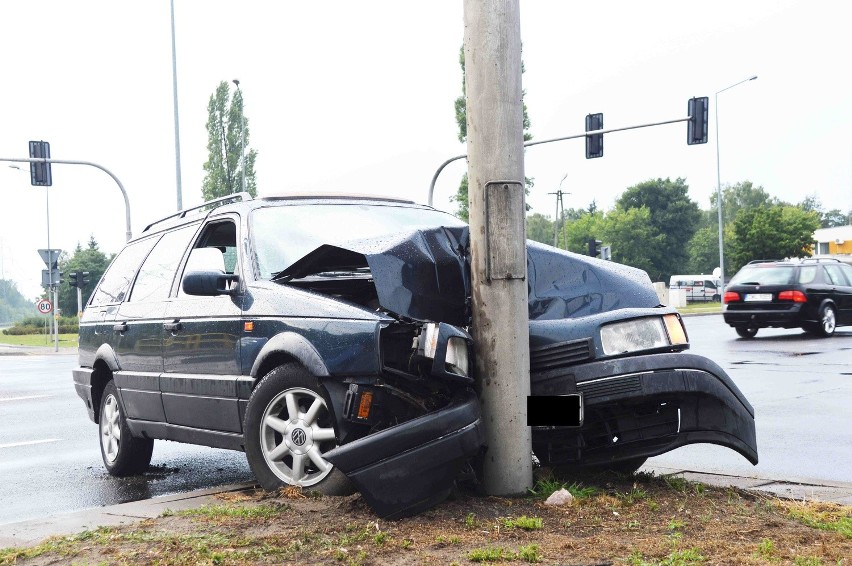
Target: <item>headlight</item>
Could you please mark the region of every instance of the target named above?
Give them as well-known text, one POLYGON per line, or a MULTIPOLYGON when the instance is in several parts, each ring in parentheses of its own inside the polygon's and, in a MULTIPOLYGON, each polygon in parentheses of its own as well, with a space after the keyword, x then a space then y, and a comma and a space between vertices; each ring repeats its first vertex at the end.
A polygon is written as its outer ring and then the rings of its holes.
POLYGON ((686 334, 681 322, 677 315, 671 314, 663 317, 648 317, 610 324, 602 327, 600 333, 603 350, 606 355, 613 355, 663 348, 673 345, 680 345, 687 344, 686 334))
POLYGON ((468 376, 468 349, 466 341, 458 337, 451 337, 448 342, 446 361, 448 371, 464 376, 468 376))
POLYGON ((465 377, 469 376, 469 350, 468 343, 465 338, 459 335, 447 335, 452 333, 459 334, 458 329, 453 330, 450 326, 441 324, 427 323, 423 328, 419 340, 418 351, 427 358, 434 359, 439 356, 443 358, 435 361, 436 367, 441 369, 438 371, 465 377), (446 352, 441 351, 440 344, 446 340, 446 352))

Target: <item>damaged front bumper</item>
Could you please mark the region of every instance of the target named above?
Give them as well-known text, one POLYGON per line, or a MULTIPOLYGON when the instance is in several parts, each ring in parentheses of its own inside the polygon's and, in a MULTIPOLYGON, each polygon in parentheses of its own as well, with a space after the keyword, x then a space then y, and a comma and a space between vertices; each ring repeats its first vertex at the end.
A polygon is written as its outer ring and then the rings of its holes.
POLYGON ((469 459, 480 451, 484 443, 484 434, 481 423, 479 401, 474 392, 469 390, 460 394, 447 406, 439 410, 383 430, 326 452, 324 457, 348 476, 374 511, 382 518, 397 518, 418 513, 445 499, 452 489, 456 476, 469 459))
POLYGON ((557 395, 580 392, 583 396, 585 419, 580 428, 552 427, 533 427, 533 451, 543 462, 553 465, 598 466, 625 460, 655 456, 687 444, 710 443, 732 448, 755 465, 758 459, 753 408, 724 370, 707 358, 685 353, 667 353, 636 356, 595 362, 532 374, 531 391, 533 395, 557 395))

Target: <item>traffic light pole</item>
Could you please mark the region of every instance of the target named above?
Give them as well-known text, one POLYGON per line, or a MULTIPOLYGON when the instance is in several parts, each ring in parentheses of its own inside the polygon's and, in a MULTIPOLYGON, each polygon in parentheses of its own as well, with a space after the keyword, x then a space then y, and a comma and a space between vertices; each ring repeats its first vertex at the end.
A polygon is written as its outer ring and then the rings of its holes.
POLYGON ((122 194, 125 205, 126 227, 126 242, 132 238, 129 201, 127 193, 123 185, 120 181, 113 173, 103 166, 93 162, 70 160, 64 160, 49 158, 4 158, 0 157, 0 161, 5 162, 28 163, 42 163, 59 164, 82 165, 92 166, 101 170, 108 174, 117 184, 122 194))
MULTIPOLYGON (((592 135, 600 135, 613 132, 624 131, 689 121, 693 118, 688 117, 649 123, 631 126, 590 131, 584 133, 549 139, 525 142, 522 147, 531 147, 531 146, 573 139, 585 138, 592 135)), ((435 185, 440 174, 446 166, 455 161, 468 157, 468 154, 463 154, 451 158, 442 163, 433 175, 430 185, 428 196, 428 205, 433 207, 433 200, 435 185)))

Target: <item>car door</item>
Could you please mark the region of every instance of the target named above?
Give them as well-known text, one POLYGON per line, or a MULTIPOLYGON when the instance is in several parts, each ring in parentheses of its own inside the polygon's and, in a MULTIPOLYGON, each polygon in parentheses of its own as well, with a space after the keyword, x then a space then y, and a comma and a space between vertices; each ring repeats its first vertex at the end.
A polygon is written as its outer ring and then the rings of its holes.
MULTIPOLYGON (((240 339, 242 328, 242 295, 194 296, 186 294, 178 283, 175 297, 168 302, 163 327, 163 348, 164 372, 160 378, 160 387, 165 415, 169 424, 200 429, 240 433, 242 429, 237 400, 236 385, 240 372, 240 339)), ((238 242, 239 222, 237 216, 210 221, 202 229, 195 241, 184 264, 181 277, 194 269, 193 263, 197 257, 209 257, 209 253, 193 253, 199 251, 218 251, 224 272, 240 274, 238 242)))
POLYGON ((122 367, 122 396, 127 418, 161 422, 166 422, 159 386, 160 375, 163 371, 163 355, 162 346, 164 317, 168 299, 178 266, 197 227, 197 223, 170 231, 160 237, 142 264, 127 298, 118 308, 113 323, 115 345, 114 349, 122 367))
POLYGON ((852 267, 844 264, 836 263, 838 264, 825 264, 824 268, 830 283, 831 294, 834 301, 838 308, 837 316, 838 324, 849 324, 852 320, 852 279, 848 276, 852 276, 852 267))

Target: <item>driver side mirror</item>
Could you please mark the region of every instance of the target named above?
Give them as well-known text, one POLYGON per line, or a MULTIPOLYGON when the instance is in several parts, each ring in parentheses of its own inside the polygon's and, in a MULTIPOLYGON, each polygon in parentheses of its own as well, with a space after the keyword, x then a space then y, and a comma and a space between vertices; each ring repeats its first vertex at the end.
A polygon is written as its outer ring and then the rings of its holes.
POLYGON ((183 292, 189 295, 205 296, 232 295, 236 293, 238 288, 236 284, 240 278, 235 274, 227 274, 222 271, 194 271, 185 274, 182 283, 183 292))

